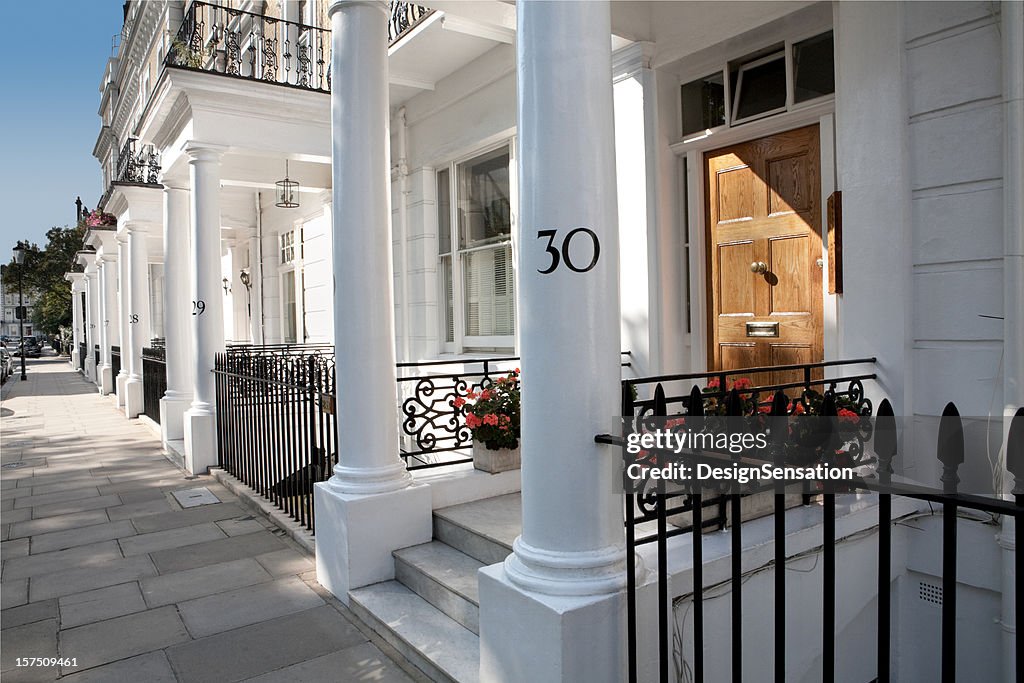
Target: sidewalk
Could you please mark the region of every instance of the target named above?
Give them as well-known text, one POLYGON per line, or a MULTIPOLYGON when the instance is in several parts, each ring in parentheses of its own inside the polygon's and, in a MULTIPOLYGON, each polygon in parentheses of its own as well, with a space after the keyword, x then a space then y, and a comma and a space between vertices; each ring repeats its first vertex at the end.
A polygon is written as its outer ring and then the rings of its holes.
POLYGON ((29 361, 28 381, 8 380, 0 394, 0 482, 2 677, 5 683, 20 681, 200 682, 253 681, 416 681, 426 680, 365 627, 316 582, 313 561, 267 521, 246 511, 234 496, 208 476, 190 479, 163 457, 158 441, 144 424, 128 420, 62 359, 52 357, 29 361), (216 497, 211 503, 184 508, 172 492, 203 487, 216 497), (34 658, 62 658, 57 666, 26 666, 23 658, 34 658))

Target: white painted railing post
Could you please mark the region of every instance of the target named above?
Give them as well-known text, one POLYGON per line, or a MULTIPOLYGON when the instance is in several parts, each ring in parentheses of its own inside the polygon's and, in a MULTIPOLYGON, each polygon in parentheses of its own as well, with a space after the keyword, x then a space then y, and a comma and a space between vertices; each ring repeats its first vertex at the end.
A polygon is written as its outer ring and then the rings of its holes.
POLYGON ((346 604, 351 589, 394 577, 393 550, 431 540, 431 509, 429 487, 414 485, 398 454, 393 274, 391 234, 387 32, 388 3, 381 0, 333 0, 329 7, 332 26, 332 151, 334 304, 337 402, 338 460, 330 480, 315 489, 318 580, 346 604))
POLYGON ((594 435, 609 431, 620 411, 620 314, 618 280, 619 259, 614 141, 609 2, 518 2, 517 43, 520 206, 518 319, 520 326, 522 382, 522 533, 504 564, 484 568, 480 576, 481 681, 621 681, 625 678, 624 627, 625 546, 621 496, 615 493, 614 450, 595 444, 594 435))

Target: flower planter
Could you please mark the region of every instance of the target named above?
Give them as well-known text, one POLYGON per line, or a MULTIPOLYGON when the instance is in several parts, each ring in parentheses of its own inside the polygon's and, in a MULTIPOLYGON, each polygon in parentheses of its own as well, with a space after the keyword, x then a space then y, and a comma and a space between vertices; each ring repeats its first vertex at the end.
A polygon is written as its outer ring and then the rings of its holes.
POLYGON ((474 468, 492 474, 520 468, 520 448, 509 449, 505 448, 494 450, 487 448, 485 444, 477 441, 473 441, 472 450, 474 468))

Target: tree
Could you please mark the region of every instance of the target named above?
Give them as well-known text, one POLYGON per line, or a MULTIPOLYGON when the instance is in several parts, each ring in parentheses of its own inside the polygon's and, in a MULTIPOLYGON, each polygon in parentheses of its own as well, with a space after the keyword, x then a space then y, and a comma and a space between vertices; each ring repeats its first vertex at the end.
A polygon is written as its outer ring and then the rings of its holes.
POLYGON ((26 290, 33 289, 39 294, 32 321, 36 329, 46 334, 57 334, 61 326, 70 327, 72 323, 72 297, 69 283, 63 278, 66 272, 81 270, 75 263, 75 255, 82 247, 85 230, 83 223, 75 227, 52 227, 46 234, 48 242, 46 248, 41 250, 37 245, 26 242, 18 242, 26 247, 24 263, 20 266, 12 261, 5 274, 6 286, 16 285, 20 276, 24 277, 23 285, 26 290))

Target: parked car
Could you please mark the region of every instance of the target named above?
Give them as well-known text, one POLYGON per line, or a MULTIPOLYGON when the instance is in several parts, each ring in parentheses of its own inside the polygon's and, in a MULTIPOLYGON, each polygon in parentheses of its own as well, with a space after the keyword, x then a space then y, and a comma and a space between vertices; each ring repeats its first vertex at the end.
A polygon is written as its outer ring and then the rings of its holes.
POLYGON ((14 372, 14 366, 13 357, 6 347, 0 347, 0 384, 6 381, 14 372))

